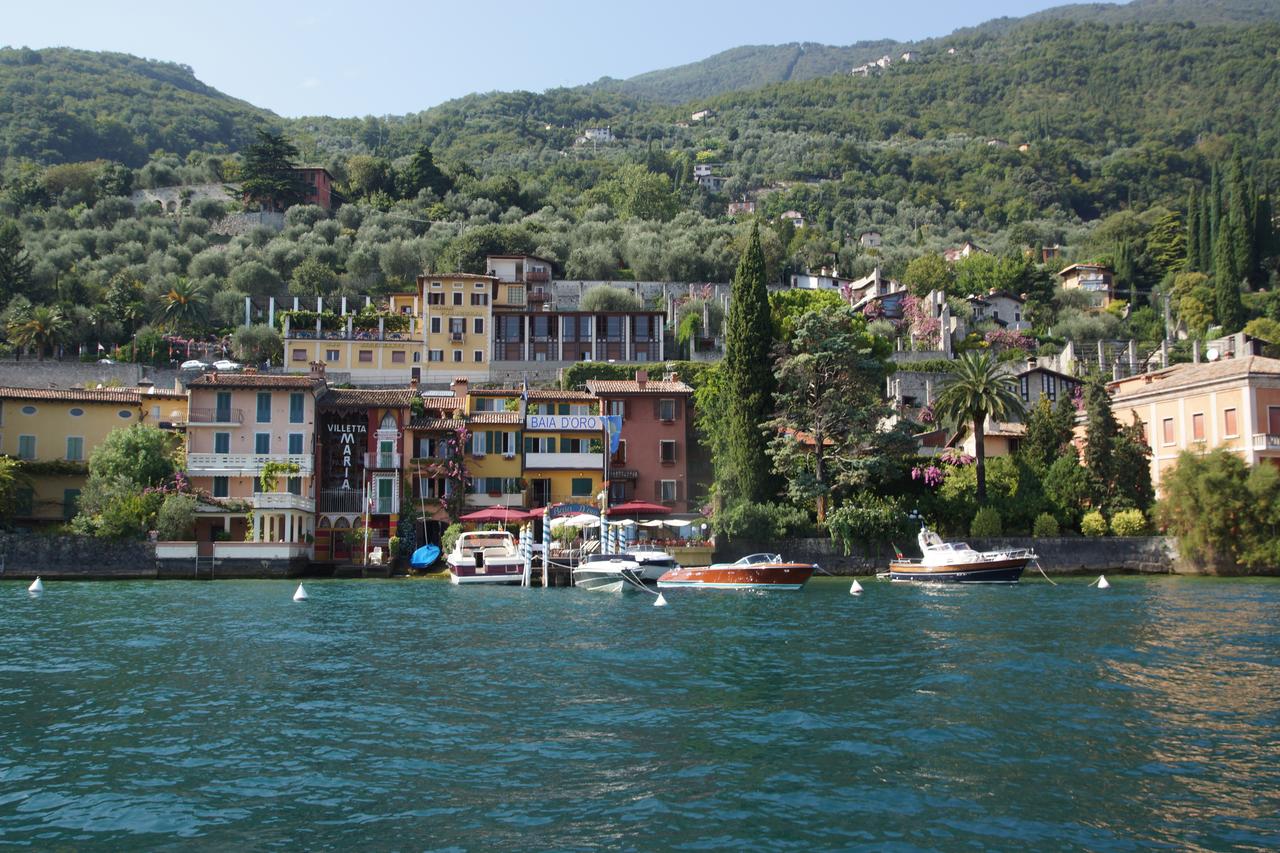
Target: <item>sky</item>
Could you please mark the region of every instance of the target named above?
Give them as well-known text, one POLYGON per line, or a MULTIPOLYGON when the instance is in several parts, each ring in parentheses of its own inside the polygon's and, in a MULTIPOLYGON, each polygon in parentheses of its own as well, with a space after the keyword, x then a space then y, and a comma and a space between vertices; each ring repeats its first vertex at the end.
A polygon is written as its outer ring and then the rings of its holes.
POLYGON ((462 0, 448 4, 429 0, 353 0, 183 2, 179 0, 47 0, 9 4, 0 20, 0 45, 108 50, 189 65, 201 81, 225 93, 288 117, 308 115, 357 116, 413 113, 472 92, 522 89, 536 91, 591 82, 604 76, 621 78, 695 61, 735 46, 805 41, 839 45, 884 38, 908 41, 941 35, 997 17, 1021 15, 1060 4, 1065 0, 894 0, 807 0, 797 3, 778 0, 631 0, 503 0, 462 0))

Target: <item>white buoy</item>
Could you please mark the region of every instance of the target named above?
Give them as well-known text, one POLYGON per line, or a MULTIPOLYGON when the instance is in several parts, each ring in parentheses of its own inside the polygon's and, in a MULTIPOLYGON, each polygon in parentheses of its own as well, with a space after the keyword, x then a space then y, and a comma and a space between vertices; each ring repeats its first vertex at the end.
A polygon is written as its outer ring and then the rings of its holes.
POLYGON ((308 595, 301 583, 300 582, 293 596, 293 601, 304 601, 308 600, 308 595))
POLYGON ((662 607, 667 606, 667 602, 664 596, 659 592, 654 602, 654 607, 662 607))
POLYGON ((863 592, 863 588, 859 582, 855 579, 852 583, 849 591, 851 595, 859 595, 863 592))
POLYGON ((44 592, 44 584, 39 576, 28 586, 28 592, 33 595, 38 595, 44 592))
POLYGON ((1097 581, 1097 587, 1100 589, 1106 589, 1110 588, 1110 584, 1107 580, 1104 575, 1100 575, 1099 579, 1097 581))

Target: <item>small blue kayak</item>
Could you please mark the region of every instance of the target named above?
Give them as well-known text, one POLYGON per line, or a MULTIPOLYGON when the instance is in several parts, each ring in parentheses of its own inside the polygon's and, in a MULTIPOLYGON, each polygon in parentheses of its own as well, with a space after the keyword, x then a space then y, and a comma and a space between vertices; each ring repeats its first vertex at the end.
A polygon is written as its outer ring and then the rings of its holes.
POLYGON ((412 568, 419 569, 430 568, 438 559, 441 552, 439 546, 429 544, 416 549, 411 557, 410 564, 412 568))

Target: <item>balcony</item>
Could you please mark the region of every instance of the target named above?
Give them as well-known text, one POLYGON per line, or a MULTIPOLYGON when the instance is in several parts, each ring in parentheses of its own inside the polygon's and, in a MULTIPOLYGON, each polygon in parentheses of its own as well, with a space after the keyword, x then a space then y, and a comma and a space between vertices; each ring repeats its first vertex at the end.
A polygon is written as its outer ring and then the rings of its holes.
POLYGON ((363 513, 365 510, 364 491, 359 489, 322 489, 319 495, 319 513, 363 513))
POLYGON ((604 454, 599 452, 595 453, 535 453, 525 453, 525 469, 556 469, 599 470, 603 468, 604 460, 604 454))
POLYGON ((188 473, 195 476, 256 476, 268 462, 297 464, 300 475, 309 476, 313 473, 313 456, 306 454, 291 455, 287 454, 242 454, 188 453, 187 458, 188 473))
POLYGON ((1253 449, 1256 451, 1280 451, 1280 434, 1253 434, 1253 449))
POLYGON ((526 282, 540 282, 544 283, 550 281, 550 276, 549 272, 542 270, 530 270, 525 272, 524 278, 526 282))
POLYGON ((315 512, 315 501, 310 498, 287 492, 255 492, 253 496, 253 505, 255 509, 266 510, 297 510, 310 513, 315 512))
POLYGON ((239 409, 225 409, 192 407, 188 409, 187 422, 188 427, 195 426, 222 426, 243 423, 243 411, 239 409))
POLYGON ((397 453, 371 452, 364 453, 364 468, 371 470, 398 470, 402 467, 401 454, 397 453))
POLYGON ((468 493, 465 497, 465 504, 469 507, 498 507, 518 509, 524 508, 526 504, 524 491, 515 493, 500 493, 496 494, 482 493, 468 493))

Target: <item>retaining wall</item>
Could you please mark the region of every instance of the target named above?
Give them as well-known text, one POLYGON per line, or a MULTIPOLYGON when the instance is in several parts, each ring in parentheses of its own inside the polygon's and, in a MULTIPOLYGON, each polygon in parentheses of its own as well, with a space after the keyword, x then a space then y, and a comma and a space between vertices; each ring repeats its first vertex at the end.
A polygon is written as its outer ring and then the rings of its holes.
MULTIPOLYGON (((1035 538, 1017 538, 965 539, 976 550, 993 550, 1007 548, 1032 548, 1038 553, 1040 566, 1049 574, 1136 573, 1207 573, 1194 567, 1184 565, 1179 558, 1175 540, 1165 537, 1081 537, 1035 538)), ((839 575, 864 575, 887 569, 892 550, 886 546, 876 548, 856 547, 846 556, 843 547, 826 538, 807 538, 765 542, 739 539, 731 542, 718 540, 715 555, 716 561, 730 561, 754 552, 778 552, 788 560, 818 563, 826 571, 839 575)), ((898 543, 909 556, 918 555, 914 543, 898 543)))
POLYGON ((153 382, 157 388, 173 389, 180 373, 176 370, 152 367, 131 363, 101 364, 68 360, 64 361, 27 359, 15 360, 0 360, 0 386, 27 388, 51 388, 92 387, 98 384, 135 388, 144 377, 153 382))
POLYGON ((148 579, 157 577, 157 563, 152 544, 143 542, 119 542, 69 535, 48 535, 33 533, 0 533, 0 553, 4 568, 0 579, 32 579, 38 575, 46 579, 148 579))

